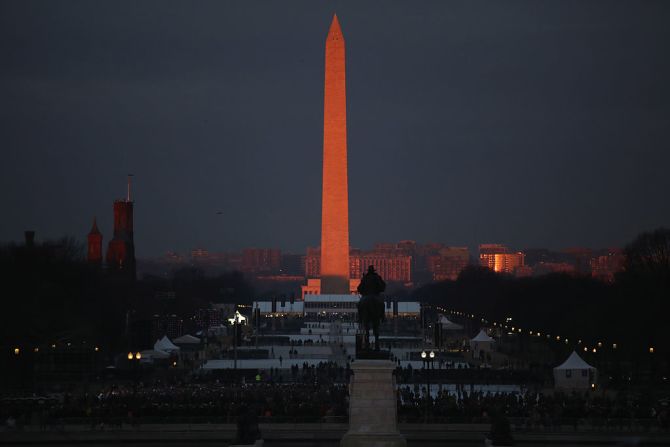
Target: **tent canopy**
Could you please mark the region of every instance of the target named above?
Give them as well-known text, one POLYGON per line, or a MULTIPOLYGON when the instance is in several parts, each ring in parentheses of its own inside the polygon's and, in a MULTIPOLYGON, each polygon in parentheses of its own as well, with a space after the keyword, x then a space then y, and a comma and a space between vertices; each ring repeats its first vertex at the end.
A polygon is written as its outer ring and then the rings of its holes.
POLYGON ((494 339, 487 335, 485 331, 483 329, 470 341, 477 342, 492 342, 495 340, 494 339))
POLYGON ((173 340, 174 343, 179 344, 199 344, 201 340, 197 337, 193 336, 189 334, 187 334, 173 340))
POLYGON ((554 370, 574 370, 597 369, 587 363, 574 351, 573 351, 566 361, 562 364, 554 368, 554 370))
POLYGON ((442 327, 442 329, 447 330, 462 330, 463 326, 459 324, 455 323, 451 321, 445 316, 441 314, 440 313, 439 319, 439 323, 442 327))
POLYGON ((178 351, 181 349, 180 348, 171 342, 167 336, 165 336, 161 339, 156 341, 154 345, 154 350, 159 351, 164 351, 169 353, 174 351, 178 351))

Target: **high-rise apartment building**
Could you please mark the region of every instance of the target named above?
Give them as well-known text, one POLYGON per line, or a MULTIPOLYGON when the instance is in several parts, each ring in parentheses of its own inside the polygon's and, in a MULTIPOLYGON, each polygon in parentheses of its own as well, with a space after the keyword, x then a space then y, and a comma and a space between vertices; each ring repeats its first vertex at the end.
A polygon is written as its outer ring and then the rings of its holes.
POLYGON ((248 273, 254 273, 275 274, 280 272, 281 266, 281 252, 279 249, 257 248, 247 248, 242 251, 242 271, 248 273))
POLYGON ((437 254, 431 254, 426 257, 425 262, 427 270, 431 273, 433 281, 456 280, 462 271, 469 263, 469 254, 468 247, 444 247, 437 250, 437 254))
POLYGON ((517 252, 512 252, 507 246, 500 244, 483 244, 479 246, 480 255, 480 265, 488 268, 496 272, 501 273, 514 274, 517 268, 524 266, 524 253, 519 251, 517 252))

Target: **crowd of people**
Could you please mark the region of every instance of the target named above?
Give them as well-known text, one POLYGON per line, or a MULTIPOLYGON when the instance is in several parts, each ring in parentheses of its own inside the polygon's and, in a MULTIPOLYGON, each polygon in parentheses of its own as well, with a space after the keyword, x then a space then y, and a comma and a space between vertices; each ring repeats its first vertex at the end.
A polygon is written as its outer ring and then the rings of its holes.
POLYGON ((434 395, 429 396, 424 387, 416 391, 407 385, 399 388, 398 399, 398 415, 401 422, 417 422, 422 421, 452 423, 489 423, 493 414, 503 413, 521 428, 558 428, 566 425, 575 428, 579 425, 625 429, 637 425, 654 426, 668 430, 670 421, 670 403, 666 400, 655 400, 638 396, 634 397, 621 393, 615 398, 598 395, 590 395, 577 393, 544 395, 540 393, 495 393, 466 391, 462 389, 455 393, 443 390, 434 395))
POLYGON ((91 426, 146 423, 235 423, 241 408, 250 408, 257 413, 261 421, 286 422, 345 422, 348 409, 348 393, 346 385, 331 383, 279 383, 262 382, 246 384, 225 384, 217 382, 197 383, 163 383, 158 381, 150 384, 124 385, 110 385, 94 393, 71 394, 66 392, 57 399, 3 399, 2 412, 3 420, 13 419, 18 426, 27 424, 43 426, 68 423, 90 424, 91 426))
MULTIPOLYGON (((54 425, 77 424, 101 427, 124 424, 153 423, 235 423, 241 411, 252 411, 261 422, 348 422, 348 388, 345 383, 331 380, 278 383, 263 381, 241 384, 222 383, 215 381, 165 382, 108 385, 92 393, 66 393, 54 398, 34 397, 30 398, 4 397, 0 406, 1 420, 14 427, 30 425, 46 428, 54 425)), ((398 390, 398 417, 400 422, 459 423, 490 423, 495 415, 504 415, 519 429, 555 429, 567 426, 582 426, 624 429, 650 427, 669 430, 670 408, 668 401, 629 396, 621 392, 616 398, 580 393, 543 395, 539 393, 486 393, 459 387, 456 392, 443 390, 428 396, 424 387, 401 385, 398 390)))

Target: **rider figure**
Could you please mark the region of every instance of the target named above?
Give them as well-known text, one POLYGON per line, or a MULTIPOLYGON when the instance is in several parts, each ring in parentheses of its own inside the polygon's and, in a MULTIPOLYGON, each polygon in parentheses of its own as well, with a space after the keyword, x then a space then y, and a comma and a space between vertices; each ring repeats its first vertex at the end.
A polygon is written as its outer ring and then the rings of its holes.
POLYGON ((362 278, 357 290, 363 297, 370 296, 378 297, 382 293, 384 292, 386 285, 380 275, 376 273, 373 265, 370 265, 366 274, 362 278))

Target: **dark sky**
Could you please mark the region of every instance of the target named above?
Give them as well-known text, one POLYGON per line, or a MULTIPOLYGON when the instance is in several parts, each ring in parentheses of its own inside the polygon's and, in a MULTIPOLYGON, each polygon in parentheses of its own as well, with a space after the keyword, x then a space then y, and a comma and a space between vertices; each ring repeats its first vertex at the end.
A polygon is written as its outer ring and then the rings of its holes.
POLYGON ((517 247, 622 246, 642 230, 670 225, 670 1, 404 1, 196 1, 4 1, 0 2, 0 201, 4 204, 0 224, 0 241, 19 240, 24 229, 35 229, 42 240, 68 234, 83 240, 95 214, 107 243, 112 231, 112 199, 125 197, 126 173, 135 173, 137 255, 149 256, 201 246, 213 251, 255 246, 299 251, 319 243, 324 44, 333 11, 339 14, 347 46, 348 132, 351 243, 366 248, 375 242, 408 239, 474 246, 486 242, 502 242, 517 247))

